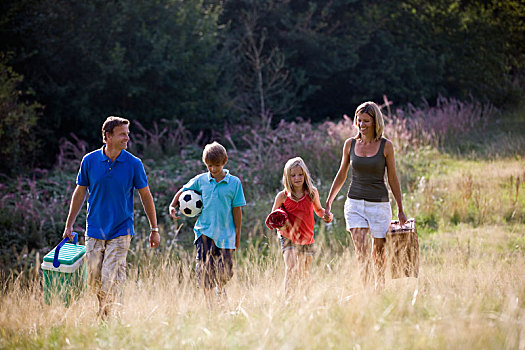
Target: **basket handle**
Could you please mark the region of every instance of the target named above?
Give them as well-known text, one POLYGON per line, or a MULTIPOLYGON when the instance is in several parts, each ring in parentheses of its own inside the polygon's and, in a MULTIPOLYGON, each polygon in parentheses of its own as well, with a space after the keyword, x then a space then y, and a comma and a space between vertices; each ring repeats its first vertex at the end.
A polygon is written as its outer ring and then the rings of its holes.
MULTIPOLYGON (((66 237, 59 243, 55 249, 53 262, 53 266, 56 268, 58 268, 60 266, 59 255, 60 248, 69 240, 69 237, 66 237)), ((78 238, 78 234, 77 232, 73 232, 73 244, 77 244, 78 238)))

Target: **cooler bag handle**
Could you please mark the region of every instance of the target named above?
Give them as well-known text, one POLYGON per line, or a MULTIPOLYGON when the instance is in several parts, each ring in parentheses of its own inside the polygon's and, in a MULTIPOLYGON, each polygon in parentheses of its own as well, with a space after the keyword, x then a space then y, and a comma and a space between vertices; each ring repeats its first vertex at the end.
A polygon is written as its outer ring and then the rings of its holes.
MULTIPOLYGON (((59 243, 55 249, 54 257, 53 261, 53 265, 56 269, 57 268, 60 266, 59 255, 60 248, 69 240, 69 237, 66 237, 59 243)), ((74 237, 73 238, 73 244, 77 244, 78 238, 78 234, 77 232, 73 232, 74 237)))

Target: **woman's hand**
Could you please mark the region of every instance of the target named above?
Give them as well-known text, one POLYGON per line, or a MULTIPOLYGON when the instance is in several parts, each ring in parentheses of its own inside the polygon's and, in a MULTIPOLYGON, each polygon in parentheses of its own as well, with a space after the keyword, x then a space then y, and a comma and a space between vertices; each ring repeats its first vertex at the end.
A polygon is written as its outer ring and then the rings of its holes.
POLYGON ((405 224, 407 220, 407 218, 403 211, 401 210, 402 211, 398 211, 398 219, 401 226, 405 224))
POLYGON ((323 220, 327 223, 331 222, 333 219, 333 215, 330 210, 331 210, 331 205, 328 204, 328 202, 325 206, 323 218, 323 220))
POLYGON ((330 223, 333 219, 333 213, 330 212, 325 209, 323 217, 323 219, 325 222, 326 223, 330 223))

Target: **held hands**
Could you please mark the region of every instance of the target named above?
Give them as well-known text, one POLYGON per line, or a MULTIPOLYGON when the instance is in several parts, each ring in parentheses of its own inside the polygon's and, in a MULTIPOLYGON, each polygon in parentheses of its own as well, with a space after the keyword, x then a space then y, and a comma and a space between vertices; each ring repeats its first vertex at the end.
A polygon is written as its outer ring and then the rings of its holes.
POLYGON ((327 204, 324 210, 323 221, 324 219, 325 223, 330 223, 333 219, 333 213, 331 213, 331 206, 327 204))

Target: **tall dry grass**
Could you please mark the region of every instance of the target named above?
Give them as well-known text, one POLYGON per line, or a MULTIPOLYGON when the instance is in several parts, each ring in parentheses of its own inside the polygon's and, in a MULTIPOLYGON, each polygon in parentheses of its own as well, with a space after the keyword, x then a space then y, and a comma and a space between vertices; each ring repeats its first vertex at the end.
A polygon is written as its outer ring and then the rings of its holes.
POLYGON ((525 222, 525 197, 524 193, 525 169, 525 163, 520 159, 504 159, 484 162, 464 160, 455 160, 442 167, 442 172, 430 173, 426 176, 422 176, 412 192, 406 195, 407 210, 421 217, 434 217, 438 226, 445 226, 449 224, 469 223, 475 226, 487 224, 503 224, 509 222, 525 222))
POLYGON ((256 248, 241 256, 237 256, 235 277, 228 286, 228 302, 208 308, 200 291, 193 284, 191 255, 182 256, 180 260, 168 259, 162 256, 143 256, 141 263, 130 267, 123 295, 120 317, 102 323, 96 316, 96 299, 89 292, 67 309, 59 300, 50 305, 43 304, 37 279, 29 289, 13 287, 3 293, 0 302, 0 348, 62 348, 67 349, 92 348, 215 348, 283 348, 440 349, 460 348, 477 349, 525 349, 525 266, 523 226, 488 226, 476 229, 466 227, 421 239, 421 266, 419 279, 388 280, 385 290, 378 292, 364 290, 360 285, 355 257, 351 248, 337 255, 322 245, 313 267, 309 293, 300 293, 288 304, 282 294, 283 264, 274 236, 268 241, 270 254, 262 258, 256 248))
MULTIPOLYGON (((260 224, 271 207, 286 158, 301 152, 318 181, 320 192, 326 193, 338 165, 343 140, 352 132, 351 120, 344 120, 316 125, 302 121, 292 123, 282 122, 270 129, 270 120, 251 127, 232 128, 223 141, 229 147, 231 158, 230 169, 243 177, 249 202, 244 212, 242 249, 235 254, 235 275, 228 287, 229 301, 209 309, 201 292, 195 287, 193 276, 194 258, 183 241, 192 237, 176 237, 165 208, 177 187, 202 167, 199 147, 183 147, 186 135, 181 124, 171 130, 163 124, 136 139, 137 150, 155 144, 161 149, 179 150, 178 158, 144 159, 154 193, 164 240, 162 249, 155 252, 145 249, 148 225, 140 209, 136 216, 137 237, 128 257, 129 268, 119 316, 102 323, 96 316, 96 298, 88 291, 67 309, 58 299, 49 306, 43 302, 40 276, 36 268, 40 262, 40 256, 19 257, 21 266, 31 265, 27 274, 11 274, 0 278, 0 348, 233 348, 456 349, 525 349, 525 192, 525 167, 518 151, 523 150, 523 137, 508 147, 512 158, 462 160, 442 154, 428 142, 417 138, 423 134, 389 124, 387 129, 397 148, 398 169, 404 189, 405 212, 419 222, 421 267, 419 279, 388 280, 384 291, 375 292, 361 288, 352 244, 344 230, 342 214, 343 195, 334 203, 335 223, 320 226, 316 239, 318 250, 312 270, 310 288, 307 296, 299 292, 290 303, 282 295, 284 266, 276 238, 260 224), (171 135, 165 145, 163 135, 171 135)), ((4 222, 25 210, 33 212, 24 224, 37 223, 43 231, 67 203, 65 179, 75 175, 61 173, 42 179, 11 184, 18 191, 6 191, 0 201, 4 222), (17 206, 19 199, 27 200, 27 206, 17 206)), ((64 160, 82 153, 82 148, 67 144, 64 160)), ((448 111, 462 106, 452 101, 452 106, 436 111, 441 124, 448 111)), ((479 109, 473 110, 474 121, 479 109)))

